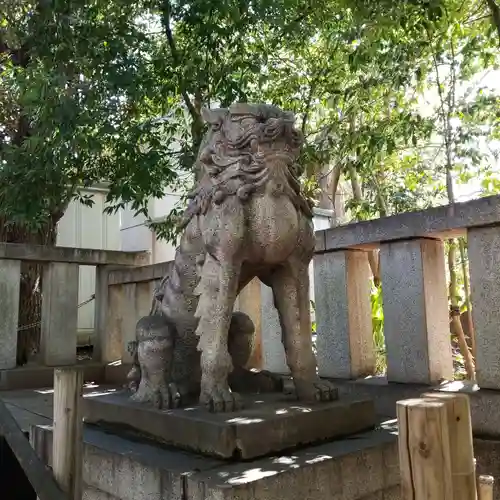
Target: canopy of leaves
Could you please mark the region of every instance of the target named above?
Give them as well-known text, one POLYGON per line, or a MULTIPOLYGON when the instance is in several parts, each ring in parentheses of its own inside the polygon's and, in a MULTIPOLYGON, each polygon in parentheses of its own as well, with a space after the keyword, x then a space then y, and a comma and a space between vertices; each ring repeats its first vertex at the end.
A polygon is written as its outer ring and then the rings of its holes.
MULTIPOLYGON (((150 196, 162 196, 167 186, 187 188, 197 168, 194 161, 204 130, 200 112, 202 106, 224 106, 238 100, 267 101, 295 111, 306 139, 302 162, 305 186, 314 194, 324 187, 322 180, 334 176, 331 189, 335 191, 339 176, 350 181, 355 195, 349 206, 354 217, 365 218, 407 210, 443 200, 446 174, 451 171, 460 182, 480 174, 485 191, 491 192, 499 185, 487 149, 499 135, 498 94, 480 86, 480 76, 498 64, 498 42, 489 1, 417 0, 400 4, 389 1, 301 0, 155 0, 132 2, 124 0, 56 1, 0 0, 0 211, 5 221, 36 225, 62 214, 71 199, 80 197, 85 204, 92 202, 80 194, 79 187, 103 181, 110 182, 109 210, 131 203, 134 210, 146 213, 150 196), (423 102, 430 94, 434 100, 430 106, 423 102)), ((164 236, 174 237, 171 224, 162 225, 164 236)))
POLYGON ((5 221, 34 225, 40 224, 55 214, 61 215, 70 200, 79 195, 78 187, 105 181, 110 182, 110 201, 131 202, 137 210, 144 210, 150 195, 159 196, 174 176, 170 159, 171 149, 165 140, 164 125, 148 119, 148 101, 155 98, 157 86, 151 60, 152 44, 139 20, 144 7, 134 1, 85 1, 29 2, 3 0, 1 7, 0 41, 0 209, 5 221))

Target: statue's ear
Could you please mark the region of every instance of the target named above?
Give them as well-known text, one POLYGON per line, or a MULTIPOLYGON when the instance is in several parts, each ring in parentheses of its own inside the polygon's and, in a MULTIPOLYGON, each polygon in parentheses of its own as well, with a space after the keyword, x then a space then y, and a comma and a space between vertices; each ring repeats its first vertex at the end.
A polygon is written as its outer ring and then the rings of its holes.
POLYGON ((227 113, 227 109, 224 108, 210 109, 204 106, 201 110, 201 114, 203 121, 211 126, 216 128, 220 127, 227 113))
POLYGON ((219 119, 216 113, 208 108, 204 106, 201 110, 201 115, 203 120, 207 123, 212 125, 218 122, 220 120, 219 119))

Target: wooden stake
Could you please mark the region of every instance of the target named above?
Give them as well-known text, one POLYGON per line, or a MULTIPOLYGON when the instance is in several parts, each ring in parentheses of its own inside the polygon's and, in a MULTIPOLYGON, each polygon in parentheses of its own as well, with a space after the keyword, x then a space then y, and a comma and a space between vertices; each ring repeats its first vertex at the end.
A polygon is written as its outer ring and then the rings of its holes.
POLYGON ((478 478, 478 500, 493 500, 493 493, 494 477, 487 475, 479 475, 478 478))
POLYGON ((447 407, 444 402, 429 400, 414 399, 397 402, 397 412, 399 428, 399 451, 402 491, 402 500, 453 500, 453 492, 447 407))
POLYGON ((53 443, 53 473, 56 480, 64 492, 68 494, 70 500, 82 500, 82 473, 83 437, 82 407, 83 371, 75 366, 64 368, 59 368, 54 371, 54 410, 53 443))
POLYGON ((470 411, 469 397, 464 394, 432 392, 423 394, 422 398, 429 400, 439 401, 445 404, 447 409, 449 433, 450 440, 449 443, 454 500, 472 500, 476 499, 476 480, 474 460, 473 441, 470 411))

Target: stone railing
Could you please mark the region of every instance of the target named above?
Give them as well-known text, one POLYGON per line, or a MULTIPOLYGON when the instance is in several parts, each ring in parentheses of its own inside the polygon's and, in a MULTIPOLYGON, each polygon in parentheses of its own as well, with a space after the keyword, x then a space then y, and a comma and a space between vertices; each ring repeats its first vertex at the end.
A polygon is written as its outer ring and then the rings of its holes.
POLYGON ((21 261, 43 264, 43 295, 40 327, 41 331, 41 344, 39 364, 43 366, 54 366, 71 365, 77 362, 77 330, 78 310, 79 266, 96 266, 96 312, 95 329, 98 334, 95 349, 97 358, 102 357, 101 351, 107 346, 105 331, 105 317, 109 269, 118 266, 128 266, 133 267, 149 263, 150 255, 144 252, 125 252, 61 247, 51 247, 0 243, 0 370, 8 370, 16 367, 16 354, 19 324, 18 316, 19 312, 21 261))
POLYGON ((472 313, 476 336, 476 360, 477 382, 481 388, 500 389, 500 306, 500 197, 494 196, 460 204, 398 215, 317 232, 317 252, 314 259, 315 276, 318 362, 320 374, 326 377, 350 379, 373 373, 375 357, 373 346, 370 302, 369 267, 366 250, 380 248, 380 268, 383 294, 384 328, 387 358, 387 378, 388 382, 431 384, 453 377, 444 246, 444 239, 459 236, 467 236, 471 289, 472 313))
MULTIPOLYGON (((500 197, 489 197, 448 207, 441 207, 318 231, 313 275, 319 373, 324 377, 350 380, 372 375, 375 367, 375 352, 372 333, 370 272, 367 250, 380 249, 380 255, 388 381, 412 384, 433 384, 443 379, 452 380, 453 374, 444 247, 444 239, 464 235, 468 239, 474 324, 477 338, 477 379, 481 387, 500 389, 500 371, 497 367, 500 354, 500 260, 500 197)), ((131 361, 126 345, 134 338, 135 322, 150 309, 152 288, 170 270, 170 262, 126 270, 109 271, 107 304, 97 304, 99 311, 108 311, 100 320, 108 322, 101 340, 102 360, 108 363, 120 359, 126 364, 131 361)), ((288 373, 279 330, 279 323, 269 288, 257 282, 253 282, 240 296, 236 307, 248 313, 256 325, 258 343, 252 364, 279 373, 288 373)))
MULTIPOLYGON (((476 345, 477 382, 483 388, 500 389, 500 248, 500 197, 489 197, 469 202, 318 231, 313 274, 319 374, 327 378, 350 380, 363 378, 374 373, 375 353, 372 337, 370 297, 371 286, 367 250, 379 249, 383 293, 384 325, 387 360, 387 381, 408 384, 432 384, 453 377, 444 250, 444 239, 454 236, 467 236, 476 345)), ((97 265, 96 290, 94 360, 107 364, 118 361, 127 365, 131 360, 127 342, 133 340, 136 321, 150 311, 153 287, 170 271, 171 262, 149 265, 149 254, 2 244, 0 248, 0 299, 0 370, 15 367, 20 264, 22 260, 45 263, 41 363, 47 367, 74 363, 76 354, 76 331, 79 265, 97 265)), ((249 313, 256 326, 258 340, 251 365, 280 373, 287 373, 277 316, 269 288, 255 281, 240 294, 236 308, 249 313)))

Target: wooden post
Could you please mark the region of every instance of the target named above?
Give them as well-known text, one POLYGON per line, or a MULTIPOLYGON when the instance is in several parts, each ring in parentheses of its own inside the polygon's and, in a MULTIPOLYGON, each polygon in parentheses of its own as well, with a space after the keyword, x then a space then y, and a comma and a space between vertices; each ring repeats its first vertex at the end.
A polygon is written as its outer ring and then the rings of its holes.
POLYGON ((449 445, 451 461, 451 468, 453 487, 453 500, 474 500, 476 497, 476 483, 472 431, 469 398, 466 394, 457 394, 433 392, 434 393, 426 393, 421 396, 426 400, 430 400, 439 401, 445 404, 447 409, 449 434, 449 445))
POLYGON ((70 500, 82 500, 82 473, 83 437, 82 406, 83 370, 73 366, 71 367, 59 368, 54 371, 54 409, 53 442, 53 456, 52 465, 54 477, 64 492, 68 494, 70 500))
POLYGON ((478 500, 493 500, 493 493, 494 477, 487 475, 479 475, 478 478, 478 491, 477 489, 478 496, 478 500))
POLYGON ((448 416, 446 404, 440 401, 414 399, 397 402, 397 413, 399 428, 399 457, 401 474, 402 500, 453 500, 453 493, 448 416))

